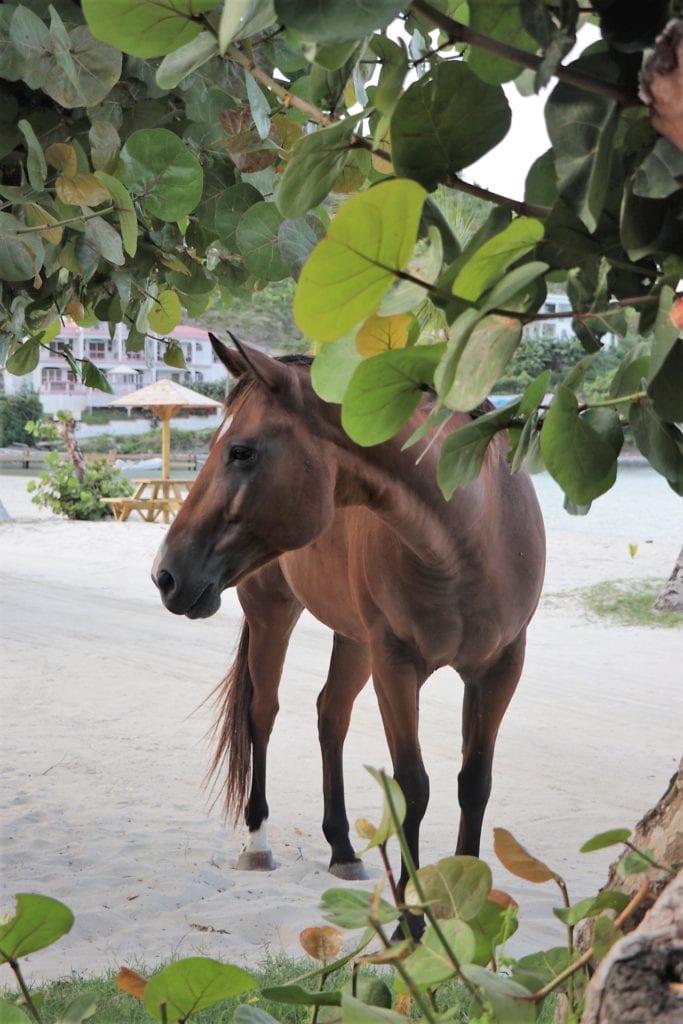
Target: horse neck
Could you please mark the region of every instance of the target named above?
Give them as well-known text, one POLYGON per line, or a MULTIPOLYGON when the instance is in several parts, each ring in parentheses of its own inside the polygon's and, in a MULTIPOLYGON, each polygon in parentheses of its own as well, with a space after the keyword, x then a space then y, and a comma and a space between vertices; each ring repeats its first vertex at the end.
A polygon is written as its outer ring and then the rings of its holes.
POLYGON ((428 439, 413 448, 403 451, 402 444, 418 424, 419 419, 412 420, 406 429, 388 442, 363 449, 348 438, 336 415, 326 415, 327 426, 326 439, 333 445, 336 469, 335 503, 338 507, 365 506, 383 520, 422 561, 442 567, 453 557, 453 525, 454 507, 462 506, 463 533, 467 524, 478 518, 473 507, 483 484, 476 481, 447 504, 437 484, 438 443, 428 447, 428 439))

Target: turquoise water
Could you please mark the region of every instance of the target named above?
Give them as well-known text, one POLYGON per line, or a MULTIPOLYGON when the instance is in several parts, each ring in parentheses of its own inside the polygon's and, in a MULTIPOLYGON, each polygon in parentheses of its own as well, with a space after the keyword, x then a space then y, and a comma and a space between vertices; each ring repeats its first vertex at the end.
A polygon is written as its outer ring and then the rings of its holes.
POLYGON ((564 511, 562 490, 546 472, 533 476, 534 482, 548 530, 563 530, 586 535, 622 538, 632 543, 642 543, 649 540, 682 544, 683 540, 683 500, 670 488, 665 479, 647 465, 620 463, 616 484, 612 489, 597 499, 586 516, 573 516, 564 511))

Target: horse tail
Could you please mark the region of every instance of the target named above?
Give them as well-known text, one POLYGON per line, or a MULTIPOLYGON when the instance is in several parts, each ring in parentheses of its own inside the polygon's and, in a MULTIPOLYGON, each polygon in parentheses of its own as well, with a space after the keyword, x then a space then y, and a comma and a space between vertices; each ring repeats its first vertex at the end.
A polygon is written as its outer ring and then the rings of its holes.
POLYGON ((251 782, 251 762, 252 742, 250 728, 250 709, 252 700, 253 686, 248 664, 248 653, 250 632, 248 622, 244 620, 235 658, 226 676, 214 692, 217 715, 212 733, 216 747, 206 779, 215 782, 221 776, 216 800, 223 796, 225 816, 235 824, 239 823, 243 817, 251 782))

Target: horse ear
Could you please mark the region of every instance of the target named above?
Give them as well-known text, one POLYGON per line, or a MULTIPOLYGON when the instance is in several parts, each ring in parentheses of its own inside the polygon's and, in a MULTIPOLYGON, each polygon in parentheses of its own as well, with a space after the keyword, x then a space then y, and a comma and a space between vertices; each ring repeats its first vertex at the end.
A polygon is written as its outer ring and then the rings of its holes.
POLYGON ((227 369, 231 376, 238 378, 247 373, 252 373, 270 392, 277 392, 282 390, 289 384, 290 376, 288 368, 283 364, 257 349, 240 342, 231 332, 227 332, 236 349, 228 347, 209 331, 209 337, 215 354, 227 369))

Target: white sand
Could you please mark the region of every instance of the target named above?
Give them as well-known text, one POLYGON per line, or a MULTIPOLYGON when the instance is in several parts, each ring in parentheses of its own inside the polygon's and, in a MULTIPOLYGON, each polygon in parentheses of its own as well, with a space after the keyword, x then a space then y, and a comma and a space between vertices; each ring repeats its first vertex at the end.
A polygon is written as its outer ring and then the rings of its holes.
MULTIPOLYGON (((231 659, 241 620, 234 593, 226 593, 220 614, 207 621, 180 620, 162 609, 148 572, 165 527, 141 522, 80 524, 38 515, 25 492, 26 478, 0 475, 0 497, 14 521, 0 524, 0 563, 2 567, 2 671, 1 738, 3 841, 0 911, 12 910, 14 892, 37 891, 64 900, 77 915, 73 931, 54 946, 28 958, 28 972, 35 980, 142 963, 152 967, 171 957, 204 954, 253 967, 269 953, 299 953, 298 931, 323 921, 318 906, 321 892, 340 883, 327 873, 328 852, 321 830, 321 775, 315 723, 315 698, 326 673, 330 635, 310 618, 302 621, 294 637, 281 689, 281 709, 271 746, 269 779, 270 835, 278 869, 265 874, 233 870, 243 836, 225 826, 201 785, 208 757, 209 706, 201 706, 231 659)), ((586 620, 574 599, 545 599, 532 626, 524 678, 501 729, 482 854, 492 865, 491 828, 501 824, 566 877, 575 901, 593 892, 602 881, 609 854, 579 855, 580 842, 603 828, 632 824, 659 797, 676 766, 681 746, 681 631, 614 626, 586 620)), ((430 680, 423 695, 422 742, 433 791, 423 829, 423 863, 451 853, 457 828, 456 785, 461 687, 455 674, 444 670, 430 680)), ((681 538, 645 543, 651 524, 643 521, 638 555, 631 559, 626 540, 552 528, 546 592, 556 594, 605 579, 669 576, 681 538)), ((348 816, 377 818, 380 794, 361 765, 388 766, 388 755, 370 686, 358 699, 346 749, 348 816)), ((496 865, 494 879, 523 902, 517 951, 563 942, 563 930, 549 909, 558 902, 553 885, 525 886, 496 865)), ((373 879, 382 876, 377 858, 367 858, 373 879)))

